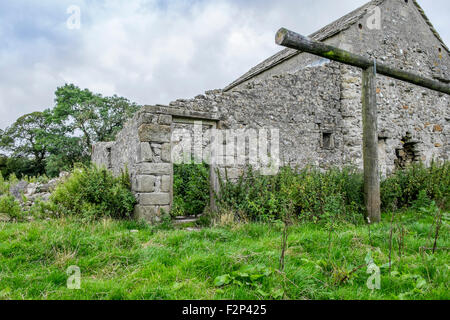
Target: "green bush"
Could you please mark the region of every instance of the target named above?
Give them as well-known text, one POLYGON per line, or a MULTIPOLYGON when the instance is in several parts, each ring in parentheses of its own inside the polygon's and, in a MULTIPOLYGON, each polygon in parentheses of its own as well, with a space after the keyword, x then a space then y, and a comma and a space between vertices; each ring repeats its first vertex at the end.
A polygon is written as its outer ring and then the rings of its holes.
POLYGON ((228 177, 219 177, 221 191, 216 197, 218 206, 232 211, 253 221, 281 219, 284 214, 290 214, 302 219, 317 221, 333 214, 339 218, 348 219, 355 221, 362 216, 363 202, 363 183, 362 176, 356 170, 348 168, 341 170, 334 169, 324 173, 316 169, 309 168, 299 171, 286 166, 280 170, 279 174, 272 176, 262 176, 256 173, 250 168, 245 173, 236 183, 229 181, 228 177))
POLYGON ((6 194, 10 192, 9 191, 10 186, 9 181, 5 180, 2 174, 0 172, 0 195, 6 194))
POLYGON ((405 169, 396 171, 393 175, 381 182, 381 192, 382 206, 384 210, 389 210, 403 208, 413 206, 417 200, 423 201, 426 197, 437 202, 441 207, 450 208, 450 162, 442 163, 442 164, 434 162, 428 167, 420 163, 412 165, 405 169))
POLYGON ((6 214, 11 218, 19 219, 22 217, 23 213, 21 207, 19 203, 15 198, 14 196, 8 195, 4 195, 0 197, 0 213, 6 214))
POLYGON ((94 165, 88 166, 83 165, 75 168, 68 180, 56 188, 50 199, 53 204, 57 207, 61 214, 75 215, 87 218, 98 218, 102 217, 123 218, 127 218, 131 217, 136 200, 130 189, 130 184, 128 172, 124 172, 120 177, 116 178, 107 170, 94 165))
MULTIPOLYGON (((216 195, 218 207, 226 212, 234 212, 237 218, 244 218, 254 221, 281 219, 285 213, 304 219, 315 221, 330 219, 342 219, 352 222, 360 222, 365 213, 364 204, 363 174, 352 168, 334 169, 325 172, 312 168, 306 168, 299 171, 285 166, 276 176, 260 176, 250 168, 245 173, 237 182, 230 181, 227 176, 220 178, 220 194, 216 195)), ((425 207, 433 200, 442 207, 450 208, 450 163, 432 163, 429 167, 419 164, 415 164, 406 169, 397 171, 381 183, 381 191, 382 209, 387 211, 408 207, 425 207)))
POLYGON ((205 208, 209 205, 210 195, 209 166, 205 164, 197 164, 193 163, 189 164, 174 165, 174 179, 173 186, 174 198, 173 202, 172 215, 176 216, 195 215, 202 214, 205 208))
POLYGON ((58 210, 58 206, 53 203, 54 202, 48 201, 44 201, 41 199, 36 199, 30 208, 29 208, 27 213, 31 216, 38 219, 51 218, 58 218, 59 216, 58 210))

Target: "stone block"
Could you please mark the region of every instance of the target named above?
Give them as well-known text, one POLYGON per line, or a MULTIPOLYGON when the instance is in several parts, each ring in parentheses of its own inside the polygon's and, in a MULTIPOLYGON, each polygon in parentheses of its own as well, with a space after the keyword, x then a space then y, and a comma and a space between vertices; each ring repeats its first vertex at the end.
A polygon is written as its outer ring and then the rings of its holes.
POLYGON ((170 143, 166 143, 162 145, 161 154, 161 160, 164 162, 171 162, 171 145, 170 143))
POLYGON ((155 184, 156 178, 155 176, 147 175, 140 175, 136 177, 135 176, 133 183, 133 191, 140 192, 154 192, 155 190, 155 184))
POLYGON ((143 163, 138 166, 138 174, 143 175, 170 175, 172 171, 172 164, 168 163, 143 163))
POLYGON ((149 162, 153 161, 153 152, 149 142, 141 142, 140 145, 140 154, 139 161, 142 162, 149 162))
POLYGON ((143 206, 139 205, 135 207, 134 212, 134 218, 137 220, 143 220, 149 223, 154 223, 160 221, 160 215, 159 208, 156 206, 143 206))
POLYGON ((140 112, 137 118, 137 127, 139 127, 144 124, 150 124, 154 123, 154 119, 156 116, 155 114, 143 112, 140 112))
POLYGON ((172 123, 172 116, 170 115, 159 115, 159 119, 158 123, 162 125, 171 125, 172 123))
POLYGON ((165 214, 169 214, 171 209, 171 207, 169 206, 161 206, 159 209, 159 214, 161 215, 165 214))
POLYGON ((139 204, 143 206, 164 205, 169 205, 170 203, 170 194, 168 193, 150 193, 146 194, 140 194, 139 197, 139 204))
POLYGON ((164 192, 170 192, 171 186, 171 176, 165 175, 166 176, 162 176, 161 181, 161 191, 164 192))
POLYGON ((232 180, 236 180, 240 178, 244 173, 244 171, 243 169, 235 168, 228 168, 227 171, 228 178, 232 180))
POLYGON ((140 126, 138 131, 140 142, 148 142, 169 143, 171 140, 171 127, 169 126, 153 124, 144 124, 140 126))

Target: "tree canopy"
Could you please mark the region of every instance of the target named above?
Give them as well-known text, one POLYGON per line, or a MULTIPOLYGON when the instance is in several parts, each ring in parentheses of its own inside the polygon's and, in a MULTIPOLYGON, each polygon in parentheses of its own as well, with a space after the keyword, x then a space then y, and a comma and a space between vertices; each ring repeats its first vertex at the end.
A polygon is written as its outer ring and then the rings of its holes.
POLYGON ((4 176, 14 172, 17 176, 46 174, 50 176, 57 175, 60 171, 69 169, 77 162, 86 163, 90 161, 91 150, 94 143, 114 140, 116 135, 122 128, 124 123, 138 110, 139 106, 125 98, 116 96, 108 97, 93 93, 87 89, 82 89, 72 84, 67 84, 56 89, 55 96, 55 107, 41 112, 34 112, 23 116, 18 119, 9 127, 4 130, 0 130, 0 150, 7 154, 2 159, 2 168, 4 176))

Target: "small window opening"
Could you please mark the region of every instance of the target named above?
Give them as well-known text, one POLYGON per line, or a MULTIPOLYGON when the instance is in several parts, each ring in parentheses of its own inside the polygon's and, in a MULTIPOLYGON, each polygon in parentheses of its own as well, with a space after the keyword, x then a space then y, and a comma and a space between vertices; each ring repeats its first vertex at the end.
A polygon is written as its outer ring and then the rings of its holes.
POLYGON ((322 148, 327 149, 332 149, 334 144, 333 143, 333 136, 331 132, 323 132, 322 135, 322 148))
POLYGON ((110 147, 106 148, 107 154, 107 167, 108 169, 112 168, 112 157, 111 153, 112 149, 113 148, 110 147))

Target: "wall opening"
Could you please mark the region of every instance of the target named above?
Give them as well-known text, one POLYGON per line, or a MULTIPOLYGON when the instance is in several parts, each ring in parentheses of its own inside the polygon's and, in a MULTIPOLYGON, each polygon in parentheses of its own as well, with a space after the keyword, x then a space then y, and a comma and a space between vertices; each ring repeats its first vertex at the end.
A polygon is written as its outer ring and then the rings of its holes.
POLYGON ((333 149, 334 147, 333 135, 332 132, 322 132, 322 148, 325 149, 333 149))
POLYGON ((211 129, 217 128, 217 123, 214 121, 189 119, 183 118, 174 118, 172 126, 172 136, 171 141, 173 173, 172 197, 172 216, 177 218, 182 217, 197 217, 203 214, 206 208, 214 207, 214 190, 216 190, 215 175, 215 166, 209 165, 211 158, 211 150, 212 134, 211 129))
POLYGON ((107 147, 106 149, 107 155, 107 168, 110 169, 112 168, 112 149, 111 147, 107 147))
POLYGON ((418 150, 418 142, 413 141, 411 136, 408 132, 407 135, 401 140, 404 148, 396 149, 396 156, 395 165, 397 169, 403 169, 416 162, 420 161, 420 154, 418 150))
POLYGON ((210 166, 204 163, 198 164, 192 163, 190 164, 174 164, 173 173, 173 198, 172 213, 174 217, 187 216, 194 216, 196 217, 204 213, 205 209, 210 205, 210 166))

